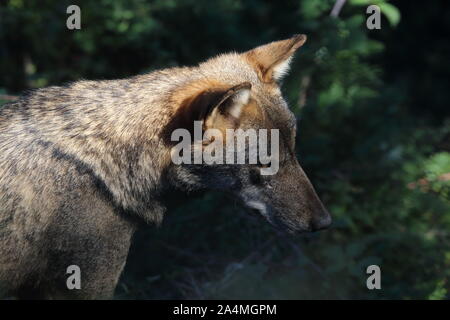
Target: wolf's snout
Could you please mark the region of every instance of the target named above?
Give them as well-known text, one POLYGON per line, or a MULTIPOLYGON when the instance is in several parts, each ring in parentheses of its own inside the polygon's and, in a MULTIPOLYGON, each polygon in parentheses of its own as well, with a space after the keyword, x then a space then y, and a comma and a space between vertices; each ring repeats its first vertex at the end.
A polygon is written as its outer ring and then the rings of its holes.
POLYGON ((331 225, 332 221, 331 215, 329 213, 325 208, 324 211, 319 215, 314 216, 311 221, 311 230, 313 231, 317 231, 326 229, 331 225))

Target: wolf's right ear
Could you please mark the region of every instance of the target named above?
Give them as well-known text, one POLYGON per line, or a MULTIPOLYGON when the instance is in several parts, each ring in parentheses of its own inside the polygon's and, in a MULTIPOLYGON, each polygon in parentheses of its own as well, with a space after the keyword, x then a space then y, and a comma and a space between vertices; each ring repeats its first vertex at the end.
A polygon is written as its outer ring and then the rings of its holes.
POLYGON ((301 47, 305 42, 307 38, 306 35, 300 34, 285 40, 277 41, 264 45, 258 47, 244 53, 243 55, 247 60, 256 70, 261 80, 262 81, 267 83, 279 80, 289 71, 289 65, 293 55, 297 49, 301 47))

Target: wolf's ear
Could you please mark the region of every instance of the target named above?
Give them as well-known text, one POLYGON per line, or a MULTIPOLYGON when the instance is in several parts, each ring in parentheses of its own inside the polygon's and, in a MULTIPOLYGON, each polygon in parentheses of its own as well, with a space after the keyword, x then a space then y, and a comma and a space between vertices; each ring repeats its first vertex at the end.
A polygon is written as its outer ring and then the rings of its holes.
POLYGON ((163 129, 161 133, 163 140, 166 144, 172 144, 171 137, 173 131, 179 128, 187 129, 192 135, 194 131, 194 121, 203 121, 203 129, 215 128, 224 130, 228 128, 233 129, 239 125, 239 120, 243 107, 249 103, 250 97, 251 84, 246 82, 233 86, 227 86, 220 83, 204 82, 196 83, 187 89, 181 91, 181 102, 173 102, 180 105, 177 110, 163 129))
POLYGON ((203 117, 205 128, 235 128, 238 126, 239 120, 243 107, 249 103, 250 99, 251 84, 249 82, 245 82, 238 85, 218 90, 216 100, 210 104, 208 112, 203 117))
POLYGON ((306 35, 296 35, 291 38, 284 40, 272 42, 268 44, 260 46, 244 53, 244 55, 250 63, 257 71, 262 82, 270 82, 280 80, 289 70, 289 64, 295 51, 304 44, 307 38, 306 35))

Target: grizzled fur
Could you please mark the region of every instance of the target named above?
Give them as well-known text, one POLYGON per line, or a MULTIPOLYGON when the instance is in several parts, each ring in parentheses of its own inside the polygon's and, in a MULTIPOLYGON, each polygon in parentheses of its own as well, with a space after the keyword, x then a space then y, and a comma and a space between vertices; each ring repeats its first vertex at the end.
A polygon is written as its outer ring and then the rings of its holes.
POLYGON ((193 67, 166 69, 122 80, 100 81, 79 81, 64 87, 50 87, 34 91, 5 106, 0 112, 0 294, 13 294, 23 298, 111 298, 125 263, 131 239, 138 222, 159 223, 164 215, 162 196, 174 187, 186 191, 205 189, 221 190, 232 194, 247 207, 258 211, 273 224, 291 232, 316 230, 328 226, 331 220, 294 156, 295 119, 281 96, 277 82, 286 70, 292 55, 303 43, 307 37, 296 36, 290 39, 272 43, 241 54, 233 53, 219 56, 193 67), (275 176, 260 176, 257 165, 230 166, 174 165, 170 157, 171 148, 170 133, 177 128, 191 128, 193 120, 205 120, 205 126, 220 128, 276 128, 280 130, 280 170, 275 176), (73 263, 81 268, 82 290, 68 290, 66 286, 66 268, 73 263), (246 90, 248 99, 240 101, 232 98, 246 90), (221 107, 220 112, 215 113, 210 110, 221 107))

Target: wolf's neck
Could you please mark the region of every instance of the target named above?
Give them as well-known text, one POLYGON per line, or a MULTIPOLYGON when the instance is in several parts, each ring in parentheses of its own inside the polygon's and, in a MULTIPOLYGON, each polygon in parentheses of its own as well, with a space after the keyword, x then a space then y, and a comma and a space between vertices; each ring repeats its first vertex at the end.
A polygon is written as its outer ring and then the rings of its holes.
POLYGON ((36 91, 32 98, 35 102, 30 112, 34 116, 26 121, 38 137, 53 144, 60 150, 87 165, 104 184, 113 196, 116 203, 125 209, 133 211, 148 221, 159 221, 165 209, 159 201, 162 185, 162 173, 170 160, 170 148, 161 140, 161 131, 174 112, 171 97, 177 86, 183 83, 179 74, 188 73, 188 69, 178 69, 178 82, 174 83, 164 70, 149 74, 128 79, 108 81, 80 81, 65 87, 51 87, 36 91))

